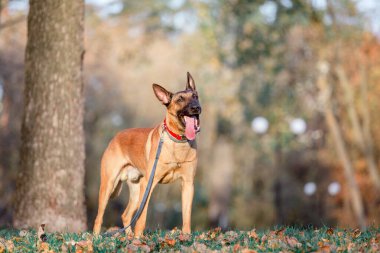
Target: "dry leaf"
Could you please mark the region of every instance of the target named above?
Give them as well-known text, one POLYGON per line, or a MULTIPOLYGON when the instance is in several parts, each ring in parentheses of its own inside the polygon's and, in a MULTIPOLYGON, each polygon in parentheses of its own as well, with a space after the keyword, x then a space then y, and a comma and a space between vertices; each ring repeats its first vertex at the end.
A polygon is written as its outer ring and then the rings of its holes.
POLYGON ((285 239, 286 243, 291 247, 297 247, 297 248, 302 246, 302 244, 294 237, 290 237, 286 236, 285 239))
POLYGON ((7 240, 5 245, 8 252, 13 252, 14 250, 14 244, 11 240, 7 240))
POLYGON ((132 244, 136 246, 140 246, 143 245, 143 241, 142 243, 141 240, 136 238, 136 240, 135 238, 132 242, 132 244))
POLYGON ((284 234, 285 228, 286 227, 284 227, 280 229, 275 231, 275 235, 280 236, 282 236, 284 234))
POLYGON ((320 247, 318 251, 318 252, 323 253, 330 253, 331 251, 330 246, 329 245, 325 245, 321 247, 320 247))
POLYGON ((225 237, 226 235, 225 239, 227 242, 231 242, 237 239, 238 235, 235 231, 229 231, 225 233, 225 237))
POLYGON ((38 247, 38 251, 42 253, 49 253, 49 244, 46 242, 43 242, 39 243, 38 247))
POLYGON ((29 232, 25 230, 21 230, 19 233, 20 238, 21 237, 25 237, 28 233, 29 232))
POLYGON ((173 234, 174 234, 178 232, 179 231, 177 227, 175 227, 168 233, 173 234))
POLYGON ((371 248, 370 246, 371 252, 380 252, 380 247, 378 243, 371 243, 371 248))
POLYGON ((267 236, 265 235, 263 235, 261 239, 261 242, 264 243, 267 241, 267 236))
POLYGON ((185 234, 181 233, 178 237, 179 240, 183 242, 186 241, 190 241, 191 237, 191 235, 189 234, 185 234))
POLYGON ((92 253, 93 251, 93 246, 92 241, 88 240, 84 240, 86 241, 80 241, 76 243, 76 252, 78 252, 78 250, 81 250, 85 252, 92 253))
POLYGON ((240 244, 235 244, 233 248, 233 252, 238 252, 239 251, 241 247, 240 244))
POLYGON ((242 249, 241 252, 244 253, 256 253, 258 252, 252 249, 244 248, 246 249, 242 249))
POLYGON ((332 228, 328 228, 330 229, 327 229, 326 233, 329 235, 333 235, 334 231, 332 228))
POLYGON ((248 235, 251 239, 252 238, 256 240, 258 240, 258 236, 256 232, 256 229, 251 230, 249 233, 248 231, 248 235))
POLYGON ((209 231, 207 234, 211 239, 215 239, 220 233, 221 232, 221 228, 220 227, 216 227, 218 228, 215 228, 209 231))
POLYGON ((175 239, 169 238, 165 238, 165 243, 170 246, 173 247, 174 246, 176 242, 175 239))
POLYGON ((361 234, 361 231, 359 229, 355 229, 353 233, 352 234, 353 239, 354 238, 358 238, 361 234))
POLYGON ((190 248, 192 247, 186 247, 188 246, 181 245, 181 249, 180 252, 190 253, 195 252, 190 248))
POLYGON ((336 251, 338 252, 342 252, 346 250, 345 249, 343 246, 339 246, 341 247, 338 247, 336 251))
POLYGON ((355 244, 351 242, 351 244, 350 242, 347 248, 347 250, 352 252, 353 250, 356 246, 355 244))
POLYGON ((207 250, 207 246, 205 244, 196 242, 193 244, 194 249, 198 252, 206 252, 207 250))
POLYGON ((206 239, 207 235, 206 237, 205 233, 202 233, 195 238, 198 239, 202 240, 206 239))
POLYGON ((3 238, 0 238, 0 253, 5 252, 5 251, 8 252, 13 252, 14 248, 14 245, 12 241, 11 240, 7 240, 3 238))
POLYGON ((67 243, 63 243, 61 247, 61 251, 59 252, 64 253, 70 252, 69 251, 69 249, 67 243))
POLYGON ((330 241, 328 239, 322 238, 322 241, 325 243, 329 243, 330 241))

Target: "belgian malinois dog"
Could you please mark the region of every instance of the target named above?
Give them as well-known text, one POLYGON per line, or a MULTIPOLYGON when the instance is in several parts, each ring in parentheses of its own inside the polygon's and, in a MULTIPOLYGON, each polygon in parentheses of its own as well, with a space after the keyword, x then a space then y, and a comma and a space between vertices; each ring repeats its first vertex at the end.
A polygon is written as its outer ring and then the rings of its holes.
MULTIPOLYGON (((129 202, 121 217, 124 226, 128 226, 134 214, 140 205, 147 185, 154 162, 161 135, 163 139, 163 143, 151 189, 144 208, 135 225, 134 236, 141 236, 145 227, 149 200, 153 190, 157 183, 167 184, 177 179, 181 179, 182 191, 182 209, 183 225, 182 232, 191 234, 191 213, 194 190, 194 179, 196 171, 197 159, 196 135, 200 130, 200 122, 199 117, 201 109, 195 84, 191 75, 187 72, 187 82, 185 90, 174 93, 168 91, 158 84, 153 84, 153 90, 157 98, 167 109, 164 122, 153 128, 140 128, 126 129, 120 132, 112 139, 103 155, 101 163, 101 181, 99 193, 99 202, 98 211, 94 226, 94 233, 100 233, 104 212, 109 199, 119 195, 124 180, 128 184, 130 194, 129 202)), ((125 232, 129 234, 133 232, 129 227, 125 232)))

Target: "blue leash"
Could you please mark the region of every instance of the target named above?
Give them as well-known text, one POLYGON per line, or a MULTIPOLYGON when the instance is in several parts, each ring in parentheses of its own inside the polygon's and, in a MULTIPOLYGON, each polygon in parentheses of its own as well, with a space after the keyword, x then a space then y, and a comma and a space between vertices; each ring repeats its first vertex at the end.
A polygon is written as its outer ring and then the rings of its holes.
POLYGON ((122 228, 115 231, 106 232, 103 236, 111 236, 115 234, 122 233, 128 228, 132 226, 140 216, 144 208, 147 201, 147 199, 151 189, 155 173, 157 165, 161 151, 163 143, 163 132, 165 131, 162 131, 156 154, 154 163, 149 179, 146 189, 144 193, 142 201, 139 208, 133 217, 130 224, 127 226, 122 228))

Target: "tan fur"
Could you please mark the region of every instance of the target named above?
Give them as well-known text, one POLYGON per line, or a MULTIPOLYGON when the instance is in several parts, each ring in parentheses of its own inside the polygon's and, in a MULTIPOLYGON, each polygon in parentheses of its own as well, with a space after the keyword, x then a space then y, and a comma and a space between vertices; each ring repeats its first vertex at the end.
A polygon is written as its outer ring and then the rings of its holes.
MULTIPOLYGON (((170 183, 179 178, 182 184, 182 196, 183 232, 187 233, 191 233, 191 210, 194 191, 194 180, 197 162, 197 157, 196 144, 195 140, 184 143, 180 143, 172 141, 166 132, 162 132, 162 123, 154 128, 141 128, 127 129, 120 132, 113 138, 104 153, 101 163, 101 183, 99 193, 99 203, 98 212, 94 226, 94 233, 99 233, 100 231, 105 209, 110 197, 117 196, 121 190, 122 181, 126 181, 130 191, 130 196, 128 205, 122 215, 122 219, 124 226, 129 225, 134 214, 140 205, 153 165, 160 136, 164 134, 164 141, 149 197, 142 213, 135 226, 135 236, 142 235, 146 223, 147 209, 152 192, 157 183, 170 183)), ((176 114, 182 107, 172 102, 167 108, 166 119, 169 128, 176 133, 183 134, 185 130, 183 125, 181 125, 176 114)), ((189 92, 184 91, 180 95, 187 99, 189 92)), ((174 94, 172 99, 176 99, 179 94, 174 94)), ((125 232, 132 233, 131 228, 125 232)))

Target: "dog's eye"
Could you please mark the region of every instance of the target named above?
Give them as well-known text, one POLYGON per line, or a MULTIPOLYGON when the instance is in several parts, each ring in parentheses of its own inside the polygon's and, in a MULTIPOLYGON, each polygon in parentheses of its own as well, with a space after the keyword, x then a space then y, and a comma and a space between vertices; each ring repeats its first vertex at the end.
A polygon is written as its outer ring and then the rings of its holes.
POLYGON ((179 103, 184 101, 184 99, 181 95, 176 101, 179 103))
POLYGON ((193 94, 193 96, 191 96, 195 99, 198 99, 198 95, 197 94, 193 94))

